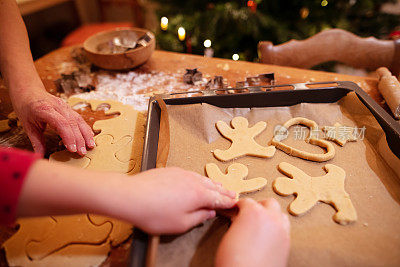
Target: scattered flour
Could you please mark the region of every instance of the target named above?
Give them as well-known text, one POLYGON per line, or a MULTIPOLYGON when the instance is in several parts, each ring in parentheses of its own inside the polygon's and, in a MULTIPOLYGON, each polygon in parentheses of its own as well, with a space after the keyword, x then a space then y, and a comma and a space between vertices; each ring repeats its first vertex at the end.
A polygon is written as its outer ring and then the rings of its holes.
POLYGON ((134 71, 129 71, 131 72, 114 74, 107 72, 101 72, 97 74, 97 82, 95 90, 87 93, 83 93, 75 95, 74 96, 84 99, 100 99, 105 100, 109 99, 119 101, 125 104, 132 105, 136 110, 144 112, 147 111, 148 101, 151 96, 155 94, 190 91, 199 90, 201 85, 190 85, 183 83, 182 74, 176 73, 171 74, 163 72, 156 72, 146 73, 134 71))

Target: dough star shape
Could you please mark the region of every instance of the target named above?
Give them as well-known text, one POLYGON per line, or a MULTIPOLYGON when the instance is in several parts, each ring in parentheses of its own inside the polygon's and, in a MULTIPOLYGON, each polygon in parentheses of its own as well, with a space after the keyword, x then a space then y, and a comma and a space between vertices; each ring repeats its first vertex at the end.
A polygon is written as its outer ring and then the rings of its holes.
POLYGON ((276 150, 274 146, 264 147, 255 142, 254 138, 262 132, 266 127, 266 123, 261 121, 254 125, 253 127, 249 128, 248 120, 243 117, 236 117, 232 119, 231 124, 232 128, 228 126, 225 122, 219 120, 216 124, 216 127, 221 134, 226 138, 230 140, 232 143, 228 150, 224 150, 216 149, 213 153, 215 157, 219 160, 224 161, 228 161, 245 155, 258 157, 269 158, 273 156, 276 150))
POLYGON ((239 163, 235 163, 229 166, 227 170, 227 174, 222 173, 216 164, 210 163, 205 165, 206 172, 208 177, 214 181, 221 183, 224 188, 230 190, 237 192, 237 199, 241 193, 247 193, 257 191, 261 189, 266 186, 267 180, 261 177, 249 179, 245 180, 248 174, 248 168, 244 165, 239 163))
POLYGON ((354 130, 356 130, 352 127, 344 126, 339 123, 335 123, 334 126, 326 126, 322 127, 322 131, 325 132, 325 139, 330 140, 335 142, 341 146, 343 146, 348 142, 353 141, 351 142, 357 141, 357 137, 354 134, 354 130))
POLYGON ((296 167, 286 162, 279 163, 278 169, 284 174, 291 178, 283 177, 277 178, 273 183, 273 188, 275 192, 283 196, 296 195, 295 199, 289 206, 289 212, 294 215, 301 215, 308 211, 319 201, 332 205, 335 209, 337 211, 333 217, 333 220, 342 225, 348 224, 357 220, 357 216, 356 211, 352 203, 349 194, 344 190, 345 172, 342 168, 335 165, 329 164, 324 165, 324 169, 327 173, 326 175, 318 177, 311 177, 296 167))
POLYGON ((300 124, 304 125, 310 128, 310 132, 309 136, 305 142, 327 149, 325 154, 319 154, 303 151, 285 144, 280 140, 279 141, 275 135, 270 143, 289 155, 297 157, 308 160, 319 162, 327 161, 331 159, 335 156, 335 149, 333 145, 329 142, 324 140, 319 139, 313 136, 313 132, 318 130, 318 125, 314 121, 304 118, 300 117, 289 119, 282 127, 288 130, 291 126, 295 125, 300 124))

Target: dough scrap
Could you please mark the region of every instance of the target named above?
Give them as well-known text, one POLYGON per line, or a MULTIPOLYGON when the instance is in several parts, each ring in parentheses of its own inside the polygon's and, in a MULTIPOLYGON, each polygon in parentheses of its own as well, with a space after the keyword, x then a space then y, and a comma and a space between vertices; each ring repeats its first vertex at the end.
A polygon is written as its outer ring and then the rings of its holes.
POLYGON ((99 226, 104 224, 107 223, 111 223, 112 225, 112 230, 109 236, 109 240, 110 240, 112 246, 115 247, 122 243, 128 239, 132 233, 133 226, 130 224, 123 221, 118 220, 98 215, 90 214, 89 213, 89 218, 92 223, 99 226))
POLYGON ((102 264, 107 258, 110 249, 110 245, 107 241, 104 244, 98 245, 72 244, 48 256, 41 260, 33 260, 29 259, 24 250, 20 253, 13 256, 12 258, 8 259, 8 264, 11 266, 27 266, 32 267, 55 266, 59 267, 92 266, 98 266, 102 264))
POLYGON ((99 265, 107 258, 107 254, 110 246, 108 242, 98 242, 102 239, 106 240, 111 229, 111 224, 107 224, 100 226, 91 224, 87 215, 74 215, 72 216, 42 217, 28 218, 18 220, 19 227, 18 231, 3 244, 7 257, 8 264, 11 266, 94 266, 99 265), (66 227, 77 229, 74 231, 65 231, 66 227), (80 241, 89 243, 87 245, 81 244, 80 241), (80 234, 84 228, 85 235, 80 234), (101 245, 93 244, 93 240, 101 245), (67 243, 73 240, 73 244, 67 243))
POLYGON ((326 153, 322 154, 311 153, 297 149, 285 144, 279 140, 274 136, 271 142, 272 145, 281 150, 289 155, 293 156, 312 161, 320 162, 327 161, 331 159, 335 156, 335 148, 330 142, 316 138, 313 134, 314 131, 318 130, 318 125, 314 121, 304 118, 300 117, 296 117, 289 120, 282 126, 287 129, 294 125, 301 124, 306 126, 310 128, 310 132, 309 137, 305 141, 309 143, 326 149, 326 153))
POLYGON ((219 120, 216 124, 216 127, 221 134, 226 138, 230 140, 232 143, 229 149, 224 151, 219 149, 214 150, 213 155, 219 160, 224 161, 228 161, 246 155, 260 157, 265 158, 269 158, 273 156, 276 150, 274 146, 263 147, 256 142, 254 138, 261 133, 265 129, 267 124, 265 122, 261 121, 256 124, 252 127, 248 127, 249 124, 247 119, 243 117, 236 117, 232 119, 231 124, 232 127, 228 126, 225 122, 219 120))
POLYGON ((337 211, 333 217, 334 221, 342 225, 348 224, 357 220, 357 214, 349 195, 344 189, 344 185, 346 173, 342 168, 332 164, 326 164, 323 169, 327 172, 324 176, 316 177, 311 177, 296 167, 286 162, 279 163, 278 169, 284 174, 291 178, 283 177, 277 178, 273 183, 273 188, 276 193, 285 196, 292 195, 296 195, 295 199, 289 206, 289 212, 294 215, 301 215, 308 211, 319 201, 332 205, 335 209, 337 211))
POLYGON ((357 141, 357 136, 355 136, 353 127, 344 126, 339 123, 335 123, 334 126, 326 126, 322 127, 322 131, 325 132, 325 137, 323 137, 327 140, 330 140, 335 142, 341 146, 343 146, 348 142, 353 142, 357 141))
MULTIPOLYGON (((6 252, 7 262, 12 266, 97 266, 106 260, 111 246, 117 246, 126 240, 131 235, 133 226, 125 222, 100 216, 88 214, 84 215, 89 220, 79 228, 67 223, 63 216, 53 217, 63 224, 63 230, 60 225, 56 233, 52 230, 56 222, 52 217, 39 218, 31 224, 21 223, 18 232, 3 245, 7 245, 6 252), (63 245, 63 248, 52 248, 45 243, 50 241, 50 234, 63 245), (98 236, 104 235, 102 243, 96 238, 91 237, 93 228, 99 229, 98 236), (80 235, 79 241, 70 239, 64 236, 75 235, 80 235), (29 244, 29 251, 37 260, 31 260, 28 256, 28 242, 29 244), (87 241, 89 244, 80 244, 87 241)), ((75 98, 76 103, 92 102, 92 109, 97 109, 97 107, 104 103, 112 107, 108 112, 109 114, 120 113, 118 117, 121 125, 117 125, 113 119, 100 120, 96 122, 101 132, 95 137, 96 147, 83 157, 67 151, 56 152, 50 156, 50 160, 62 162, 77 167, 102 171, 112 171, 129 174, 139 172, 142 151, 145 117, 130 106, 116 102, 112 103, 99 100, 84 100, 75 98), (110 122, 114 126, 107 126, 110 122), (125 111, 119 111, 118 107, 125 111)))
POLYGON ((6 252, 8 264, 11 266, 26 266, 26 264, 20 264, 27 259, 29 264, 29 259, 26 253, 26 246, 29 242, 33 240, 37 241, 41 241, 45 239, 51 232, 56 226, 56 221, 51 217, 35 217, 33 218, 27 218, 19 219, 17 222, 19 226, 18 231, 14 235, 4 242, 2 246, 6 252))
POLYGON ((121 114, 117 117, 104 120, 100 120, 96 121, 93 125, 93 131, 101 131, 100 135, 108 134, 114 136, 114 142, 117 142, 125 136, 134 134, 137 120, 140 113, 131 107, 132 106, 125 105, 119 102, 111 100, 98 100, 94 99, 90 100, 84 100, 76 97, 72 97, 68 99, 68 104, 72 107, 80 103, 86 103, 90 104, 92 110, 95 111, 103 104, 109 105, 111 107, 105 111, 105 115, 121 114))
MULTIPOLYGON (((77 154, 78 153, 73 153, 66 150, 62 150, 64 151, 59 151, 54 153, 50 155, 49 160, 50 161, 54 161, 63 163, 79 168, 86 168, 89 166, 90 160, 88 157, 83 157, 77 154)), ((93 152, 96 148, 96 147, 92 150, 93 152)))
POLYGON ((124 149, 124 147, 132 147, 128 145, 132 143, 132 136, 126 136, 122 137, 119 141, 113 142, 114 139, 113 136, 106 134, 108 135, 101 135, 95 138, 96 148, 88 152, 85 156, 90 159, 90 165, 85 169, 90 169, 104 171, 110 171, 124 173, 130 173, 135 166, 135 160, 129 159, 130 157, 131 150, 124 150, 128 155, 121 156, 124 158, 128 158, 128 161, 123 162, 117 159, 116 154, 119 151, 124 149))
POLYGON ((44 239, 39 241, 31 240, 26 244, 26 250, 28 257, 34 260, 40 260, 53 253, 71 244, 101 244, 106 241, 112 229, 111 222, 100 226, 92 224, 87 214, 82 215, 60 216, 52 217, 56 222, 55 226, 54 226, 44 239), (66 231, 66 229, 73 229, 73 231, 66 231))
POLYGON ((248 168, 244 165, 239 163, 235 163, 231 165, 227 168, 227 174, 222 173, 216 164, 212 163, 208 163, 205 167, 207 176, 211 179, 222 184, 222 186, 226 189, 234 191, 237 193, 237 199, 241 193, 248 193, 260 190, 267 185, 267 180, 261 177, 249 179, 245 179, 248 174, 248 168))
POLYGON ((9 125, 9 119, 5 119, 7 120, 0 120, 0 133, 6 132, 10 130, 12 128, 9 125))
POLYGON ((89 169, 101 171, 110 171, 124 173, 130 173, 136 165, 134 160, 130 159, 131 147, 132 140, 132 136, 125 136, 115 143, 113 143, 113 137, 110 135, 103 134, 105 135, 96 136, 95 139, 96 147, 93 149, 88 151, 86 155, 82 157, 68 151, 60 151, 50 155, 50 161, 56 161, 67 162, 74 166, 89 169), (116 154, 119 152, 121 158, 130 160, 124 162, 117 159, 116 154))

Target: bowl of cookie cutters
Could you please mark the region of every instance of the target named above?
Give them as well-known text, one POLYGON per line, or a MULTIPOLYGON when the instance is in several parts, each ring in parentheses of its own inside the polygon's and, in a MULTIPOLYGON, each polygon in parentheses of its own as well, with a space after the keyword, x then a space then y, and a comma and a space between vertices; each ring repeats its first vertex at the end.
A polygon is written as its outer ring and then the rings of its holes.
POLYGON ((112 70, 120 70, 134 68, 143 64, 150 58, 155 48, 156 43, 154 34, 146 29, 126 27, 128 28, 118 28, 113 30, 101 32, 91 36, 85 40, 83 47, 90 62, 101 68, 112 70))

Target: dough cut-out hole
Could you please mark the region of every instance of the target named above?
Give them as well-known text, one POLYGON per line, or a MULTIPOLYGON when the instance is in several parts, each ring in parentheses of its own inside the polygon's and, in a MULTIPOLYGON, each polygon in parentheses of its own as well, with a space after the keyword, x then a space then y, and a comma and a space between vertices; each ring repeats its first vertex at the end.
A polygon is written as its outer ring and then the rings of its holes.
POLYGON ((106 111, 110 110, 111 106, 112 105, 105 103, 101 103, 103 104, 99 104, 96 110, 99 110, 106 111))

